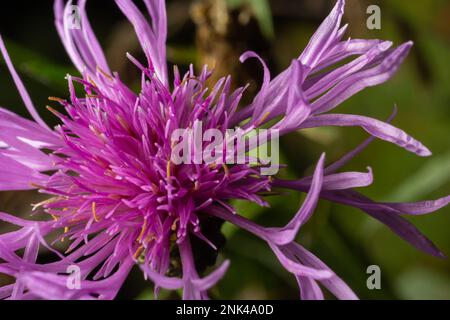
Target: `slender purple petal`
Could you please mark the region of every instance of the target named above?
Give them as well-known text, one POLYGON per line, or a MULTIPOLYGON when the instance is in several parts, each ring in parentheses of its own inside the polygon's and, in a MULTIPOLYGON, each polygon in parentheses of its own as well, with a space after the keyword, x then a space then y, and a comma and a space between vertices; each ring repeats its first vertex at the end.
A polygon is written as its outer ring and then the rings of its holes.
POLYGON ((407 134, 404 131, 382 121, 363 116, 340 114, 325 114, 312 117, 303 122, 301 126, 303 128, 308 128, 326 126, 359 126, 372 135, 378 138, 395 144, 403 148, 420 156, 430 156, 431 152, 424 145, 407 134))

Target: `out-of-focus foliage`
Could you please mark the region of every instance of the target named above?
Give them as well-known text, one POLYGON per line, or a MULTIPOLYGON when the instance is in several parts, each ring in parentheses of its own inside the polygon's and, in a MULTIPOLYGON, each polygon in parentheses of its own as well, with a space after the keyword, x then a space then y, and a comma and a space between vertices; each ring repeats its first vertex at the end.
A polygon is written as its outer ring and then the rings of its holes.
MULTIPOLYGON (((366 25, 366 8, 372 1, 347 0, 345 20, 350 23, 348 37, 392 39, 396 44, 412 39, 415 44, 410 55, 396 76, 386 84, 365 90, 340 106, 338 112, 362 114, 386 120, 396 103, 399 111, 394 123, 423 142, 433 151, 433 158, 419 158, 385 142, 375 142, 344 169, 363 170, 368 166, 373 167, 375 178, 373 185, 360 191, 379 201, 412 201, 443 196, 450 193, 450 89, 450 3, 444 0, 410 1, 398 0, 374 1, 382 10, 382 30, 367 30, 366 25)), ((430 299, 450 299, 450 261, 433 258, 415 250, 382 225, 357 210, 321 201, 311 221, 301 230, 298 240, 320 257, 352 287, 361 298, 430 299), (371 264, 379 265, 382 272, 382 290, 368 290, 366 286, 366 268, 371 264)), ((47 119, 52 119, 45 110, 47 96, 67 96, 64 76, 73 71, 52 26, 51 3, 17 3, 18 8, 0 13, 0 32, 5 35, 10 52, 36 104, 47 119)), ((245 38, 222 37, 221 41, 230 41, 230 47, 261 50, 274 75, 283 70, 302 50, 313 32, 332 6, 332 1, 318 0, 227 0, 229 9, 237 13, 250 10, 263 35, 251 34, 245 38)), ((227 242, 220 257, 232 259, 229 272, 212 293, 213 298, 298 298, 296 280, 284 271, 264 243, 240 230, 224 224, 227 242)), ((281 140, 282 160, 289 165, 281 174, 290 177, 300 177, 310 172, 321 152, 326 151, 329 163, 338 158, 366 138, 366 133, 356 128, 322 128, 291 134, 281 140)), ((114 63, 125 59, 124 52, 138 52, 137 42, 131 41, 131 29, 123 28, 123 20, 114 5, 92 0, 88 7, 93 25, 109 57, 113 57, 113 68, 135 83, 140 81, 131 63, 114 63)), ((185 15, 190 5, 187 0, 169 1, 169 61, 185 69, 190 62, 201 61, 202 50, 196 47, 196 25, 185 15)), ((240 213, 266 225, 283 225, 298 209, 302 196, 293 192, 271 199, 272 207, 268 209, 242 203, 236 203, 240 213)), ((450 255, 450 213, 447 207, 435 214, 410 219, 448 255, 450 255)), ((0 63, 0 105, 23 115, 27 115, 4 65, 0 63)), ((151 298, 153 289, 138 273, 132 276, 121 294, 121 298, 151 298)), ((247 77, 260 74, 260 66, 250 64, 251 72, 236 76, 239 82, 249 81, 254 88, 262 77, 247 77)), ((24 210, 15 214, 29 214, 28 210, 11 205, 11 194, 0 194, 0 210, 24 210)), ((241 33, 250 32, 242 18, 241 24, 234 26, 241 33)), ((177 294, 162 292, 160 298, 177 298, 177 294)), ((23 195, 20 201, 26 203, 31 195, 23 195)))

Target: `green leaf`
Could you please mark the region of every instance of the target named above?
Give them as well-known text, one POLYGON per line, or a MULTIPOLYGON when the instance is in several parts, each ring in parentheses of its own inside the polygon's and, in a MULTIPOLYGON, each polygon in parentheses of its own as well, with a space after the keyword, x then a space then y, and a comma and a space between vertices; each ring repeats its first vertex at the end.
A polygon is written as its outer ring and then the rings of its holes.
POLYGON ((228 0, 228 6, 233 9, 240 7, 244 5, 249 5, 253 11, 255 16, 258 21, 261 31, 266 38, 271 39, 274 37, 274 29, 271 10, 268 0, 228 0))
MULTIPOLYGON (((34 80, 59 91, 63 92, 67 91, 67 82, 64 77, 69 73, 73 75, 78 73, 73 67, 56 64, 49 60, 45 57, 21 45, 11 41, 5 41, 10 55, 18 71, 30 77, 34 80)), ((0 59, 0 63, 4 65, 4 60, 0 59)))

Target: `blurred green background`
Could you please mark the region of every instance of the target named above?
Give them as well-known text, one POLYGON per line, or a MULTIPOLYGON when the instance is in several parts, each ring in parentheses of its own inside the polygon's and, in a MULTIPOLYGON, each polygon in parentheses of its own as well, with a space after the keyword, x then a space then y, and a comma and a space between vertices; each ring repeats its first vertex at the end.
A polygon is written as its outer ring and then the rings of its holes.
MULTIPOLYGON (((379 1, 347 0, 345 21, 350 23, 347 36, 354 38, 376 38, 393 40, 396 45, 411 39, 415 44, 409 56, 395 77, 386 84, 365 90, 338 107, 338 112, 360 114, 386 120, 396 103, 399 112, 393 123, 421 141, 433 151, 432 158, 420 158, 388 143, 377 141, 343 169, 364 171, 368 165, 374 169, 375 180, 373 185, 360 191, 378 201, 413 201, 440 197, 450 193, 450 2, 445 0, 419 0, 415 1, 391 0, 379 1), (366 7, 376 3, 381 7, 382 30, 367 30, 366 25, 366 7)), ((237 59, 244 50, 255 50, 267 60, 274 76, 288 66, 291 59, 298 56, 314 31, 335 2, 324 0, 206 0, 192 1, 168 1, 169 28, 168 61, 185 69, 192 61, 197 67, 205 63, 216 66, 216 77, 232 73, 236 86, 249 82, 251 86, 246 99, 250 99, 260 83, 261 73, 257 64, 240 65, 237 59)), ((310 221, 300 233, 298 240, 323 260, 364 299, 450 299, 450 263, 448 259, 440 260, 417 251, 380 224, 357 210, 323 201, 310 221), (379 265, 382 273, 382 290, 368 290, 366 286, 366 268, 371 264, 379 265)), ((57 123, 45 109, 48 96, 67 96, 65 73, 76 73, 64 52, 53 26, 52 0, 40 1, 15 1, 11 8, 0 12, 0 32, 5 39, 11 55, 35 103, 48 123, 57 123)), ((295 279, 281 267, 271 252, 263 242, 226 224, 222 230, 228 238, 219 259, 229 258, 232 262, 229 272, 211 293, 213 298, 250 299, 297 299, 298 291, 295 279)), ((290 134, 282 139, 282 158, 289 166, 282 174, 292 177, 301 177, 310 172, 321 152, 326 151, 328 161, 335 160, 367 137, 359 128, 320 128, 290 134)), ((137 87, 141 77, 125 57, 126 50, 141 59, 142 55, 132 29, 112 1, 91 1, 87 2, 89 16, 112 67, 133 87, 137 87)), ((301 195, 292 192, 288 195, 271 199, 272 209, 263 209, 243 203, 236 203, 241 213, 263 224, 278 226, 286 222, 296 211, 302 199, 301 195)), ((444 208, 437 213, 410 219, 446 254, 450 256, 450 208, 444 208)), ((0 105, 24 116, 28 116, 3 61, 0 65, 0 105)), ((18 214, 28 214, 28 206, 35 193, 0 193, 0 210, 18 214)), ((135 271, 120 294, 120 298, 151 298, 151 286, 135 271)), ((178 298, 177 293, 162 293, 163 298, 178 298)))

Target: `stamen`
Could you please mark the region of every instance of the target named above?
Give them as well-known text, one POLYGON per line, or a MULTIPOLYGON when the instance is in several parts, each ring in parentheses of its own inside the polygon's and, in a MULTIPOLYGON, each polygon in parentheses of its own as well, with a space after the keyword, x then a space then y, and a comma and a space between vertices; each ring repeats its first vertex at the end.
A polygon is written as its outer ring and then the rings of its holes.
POLYGON ((45 187, 41 185, 39 185, 35 183, 30 183, 30 187, 31 186, 38 189, 45 189, 45 187))
POLYGON ((197 179, 194 183, 194 189, 192 190, 197 191, 198 191, 200 187, 200 184, 198 180, 197 179))
POLYGON ((155 183, 151 183, 151 186, 152 190, 155 194, 159 192, 159 188, 158 187, 155 183))
POLYGON ((228 166, 224 163, 222 165, 225 173, 225 177, 226 175, 228 178, 229 174, 229 170, 228 166))
POLYGON ((106 143, 107 139, 104 133, 100 132, 97 128, 92 125, 89 125, 89 129, 97 136, 101 139, 103 143, 106 143))
POLYGON ((128 133, 132 134, 131 130, 128 124, 125 120, 124 118, 119 115, 116 115, 116 118, 120 124, 128 133))
POLYGON ((167 179, 169 179, 171 176, 171 162, 172 161, 168 160, 166 170, 167 179))
POLYGON ((176 225, 179 220, 179 218, 176 218, 173 223, 171 227, 172 232, 173 231, 176 231, 177 225, 176 225))
POLYGON ((89 82, 96 88, 98 88, 98 87, 92 78, 88 76, 89 77, 87 77, 89 82))
POLYGON ((147 244, 157 239, 155 235, 153 233, 149 234, 144 240, 144 243, 147 244))
POLYGON ((32 208, 33 206, 32 211, 34 211, 38 208, 44 205, 53 203, 61 199, 57 197, 52 197, 52 198, 45 200, 36 204, 31 204, 32 208))
POLYGON ((80 217, 78 218, 74 218, 69 221, 72 223, 74 223, 79 222, 84 220, 84 219, 80 217))
POLYGON ((209 168, 215 170, 217 168, 217 164, 215 162, 211 164, 208 166, 209 168))
POLYGON ((63 115, 54 109, 50 106, 47 105, 46 107, 48 111, 49 110, 52 113, 59 118, 65 117, 63 115))
MULTIPOLYGON (((115 200, 121 200, 122 198, 122 196, 115 194, 110 194, 109 193, 108 198, 115 200)), ((114 173, 114 177, 116 176, 114 173)))
MULTIPOLYGON (((66 226, 64 229, 64 234, 67 234, 69 230, 69 227, 66 226)), ((65 237, 62 237, 61 240, 61 242, 64 242, 65 241, 65 237)))

